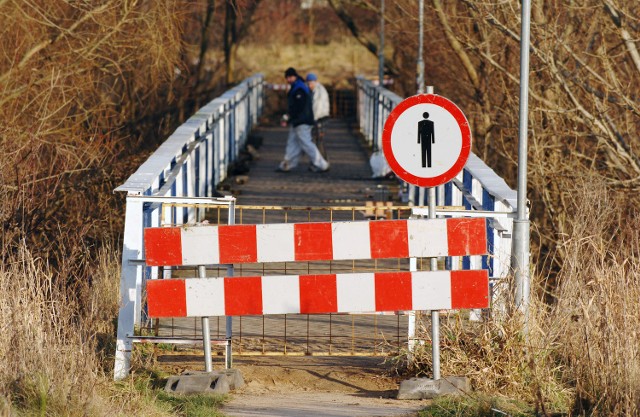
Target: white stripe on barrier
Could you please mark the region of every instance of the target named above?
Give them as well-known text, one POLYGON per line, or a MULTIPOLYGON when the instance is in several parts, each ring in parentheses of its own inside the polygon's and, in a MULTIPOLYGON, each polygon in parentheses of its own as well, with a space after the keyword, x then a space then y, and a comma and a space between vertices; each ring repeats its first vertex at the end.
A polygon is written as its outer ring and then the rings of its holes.
POLYGON ((182 265, 197 265, 220 264, 218 244, 218 228, 189 227, 181 228, 182 256, 182 265))
POLYGON ((375 301, 375 281, 373 273, 353 273, 351 274, 341 274, 337 275, 336 280, 338 311, 353 312, 364 312, 376 310, 375 301))
POLYGON ((412 288, 412 302, 416 310, 426 310, 433 306, 442 306, 438 308, 439 309, 447 308, 443 306, 451 306, 451 281, 449 271, 434 271, 429 275, 429 279, 425 279, 414 281, 412 288))
POLYGON ((190 279, 185 281, 186 291, 186 297, 187 315, 192 317, 221 316, 225 315, 225 302, 224 281, 216 279, 212 280, 208 279, 190 279))
POLYGON ((370 243, 370 230, 368 222, 355 222, 351 223, 345 222, 337 222, 332 224, 332 234, 333 256, 335 260, 364 259, 369 259, 371 256, 370 243))
POLYGON ((409 221, 407 225, 410 238, 408 242, 409 246, 409 251, 413 257, 424 257, 445 256, 449 253, 448 246, 447 223, 443 221, 434 222, 434 223, 422 221, 409 221))
POLYGON ((264 314, 278 314, 283 311, 291 312, 291 314, 296 314, 300 312, 300 289, 298 276, 268 276, 262 277, 262 301, 264 314))
POLYGON ((257 243, 257 262, 284 262, 293 259, 295 255, 294 244, 294 228, 293 224, 273 224, 269 225, 256 225, 257 243))

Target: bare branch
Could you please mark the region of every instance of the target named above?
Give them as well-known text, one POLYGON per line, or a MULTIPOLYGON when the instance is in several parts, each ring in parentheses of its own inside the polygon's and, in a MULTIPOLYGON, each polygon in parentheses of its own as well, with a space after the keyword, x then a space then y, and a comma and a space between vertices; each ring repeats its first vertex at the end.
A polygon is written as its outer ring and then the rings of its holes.
POLYGON ((603 0, 604 5, 606 10, 614 24, 618 29, 627 49, 632 60, 635 65, 638 72, 640 75, 640 54, 630 34, 622 25, 622 18, 619 12, 613 5, 610 0, 603 0))
MULTIPOLYGON (((329 3, 338 16, 347 27, 355 38, 373 54, 377 56, 379 52, 377 44, 366 36, 360 32, 355 22, 344 7, 343 0, 329 0, 329 3)), ((391 56, 389 56, 385 53, 384 59, 385 63, 385 68, 393 75, 399 75, 401 72, 399 68, 395 65, 391 56)))
POLYGON ((436 11, 439 20, 444 29, 447 40, 450 46, 462 64, 472 84, 477 91, 480 87, 480 83, 478 74, 473 64, 461 44, 455 36, 444 12, 441 5, 440 0, 431 0, 436 11))

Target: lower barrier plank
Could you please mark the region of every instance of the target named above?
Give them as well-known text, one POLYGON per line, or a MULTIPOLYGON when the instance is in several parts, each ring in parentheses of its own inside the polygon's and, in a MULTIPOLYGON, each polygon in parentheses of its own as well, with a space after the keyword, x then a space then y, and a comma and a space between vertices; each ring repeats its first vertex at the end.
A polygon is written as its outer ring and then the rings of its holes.
POLYGON ((309 314, 377 312, 421 310, 473 309, 489 307, 489 283, 487 270, 390 272, 311 275, 297 275, 171 279, 147 280, 148 315, 153 318, 172 317, 235 316, 281 314, 309 314))

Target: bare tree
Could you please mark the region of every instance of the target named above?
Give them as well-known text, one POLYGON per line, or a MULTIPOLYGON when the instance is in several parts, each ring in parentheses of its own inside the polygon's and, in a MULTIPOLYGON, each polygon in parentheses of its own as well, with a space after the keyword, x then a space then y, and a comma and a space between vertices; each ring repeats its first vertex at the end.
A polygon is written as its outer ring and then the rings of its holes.
POLYGON ((234 75, 237 49, 240 43, 247 35, 252 22, 253 16, 260 4, 260 0, 253 0, 243 7, 241 16, 242 18, 240 25, 238 27, 239 9, 239 5, 237 0, 227 0, 225 10, 224 43, 224 58, 226 70, 226 84, 230 85, 234 83, 235 79, 234 75))

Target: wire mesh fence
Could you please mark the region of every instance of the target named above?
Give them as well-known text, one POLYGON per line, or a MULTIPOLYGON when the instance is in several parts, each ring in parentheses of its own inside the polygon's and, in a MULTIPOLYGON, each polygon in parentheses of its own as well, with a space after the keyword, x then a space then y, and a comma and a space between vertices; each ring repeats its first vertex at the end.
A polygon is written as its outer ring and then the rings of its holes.
MULTIPOLYGON (((396 354, 406 348, 408 340, 408 317, 405 312, 379 313, 362 313, 353 314, 329 314, 307 315, 298 314, 232 317, 232 342, 234 354, 253 355, 381 355, 396 354)), ((377 220, 382 219, 407 219, 411 214, 411 208, 406 206, 394 206, 389 202, 368 202, 365 206, 311 207, 256 206, 236 206, 232 222, 239 224, 291 223, 377 220)), ((233 277, 299 274, 324 274, 399 271, 409 271, 409 259, 375 259, 348 261, 323 261, 238 264, 233 269, 233 277)), ((198 338, 202 335, 201 320, 195 318, 157 320, 149 324, 147 331, 161 337, 198 338)), ((229 211, 224 207, 206 207, 198 206, 200 222, 222 226, 229 223, 229 211)), ((209 320, 212 338, 224 339, 227 323, 227 317, 214 317, 209 320)), ((181 267, 161 272, 158 276, 169 277, 197 277, 197 269, 181 267)), ((207 266, 206 273, 207 277, 229 276, 229 265, 207 266)), ((429 269, 429 261, 418 259, 418 270, 429 269)), ((173 205, 167 204, 162 211, 170 214, 175 212, 173 205)), ((172 224, 172 214, 163 219, 163 224, 172 224)))

